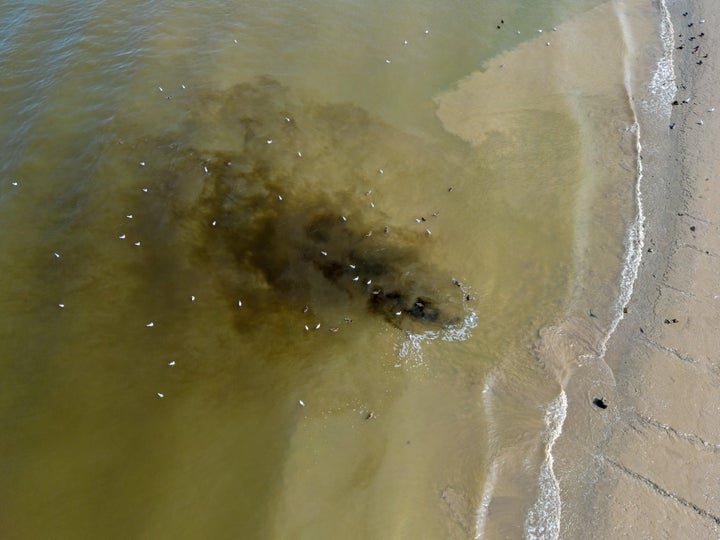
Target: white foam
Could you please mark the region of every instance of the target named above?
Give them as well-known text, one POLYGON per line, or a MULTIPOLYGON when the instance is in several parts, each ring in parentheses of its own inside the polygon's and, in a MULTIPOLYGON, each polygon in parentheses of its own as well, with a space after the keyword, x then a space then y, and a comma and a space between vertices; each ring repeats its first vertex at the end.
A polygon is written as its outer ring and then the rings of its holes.
POLYGON ((483 538, 487 516, 497 480, 499 468, 499 464, 498 460, 493 460, 490 464, 483 488, 480 504, 476 513, 476 525, 475 540, 480 540, 483 538))
MULTIPOLYGON (((634 220, 628 230, 625 241, 626 252, 621 276, 620 291, 615 306, 613 319, 605 335, 599 344, 596 355, 598 359, 602 360, 606 352, 608 343, 624 316, 624 309, 630 300, 638 274, 643 252, 645 235, 645 218, 642 189, 643 173, 641 131, 636 110, 634 104, 632 87, 632 76, 626 52, 624 61, 625 85, 629 104, 634 120, 631 131, 635 134, 636 152, 636 175, 635 191, 636 213, 634 220)), ((661 25, 661 36, 663 43, 663 55, 658 62, 656 71, 652 80, 656 83, 663 77, 670 77, 674 81, 674 69, 672 65, 672 53, 674 45, 672 32, 673 28, 665 2, 661 0, 661 5, 663 12, 663 21, 661 25), (670 64, 669 69, 666 63, 666 59, 670 64)), ((626 44, 626 51, 634 50, 628 24, 622 10, 617 11, 626 44)), ((660 87, 653 90, 651 81, 650 86, 651 92, 660 91, 660 87)), ((674 82, 670 86, 674 96, 674 82)))
POLYGON ((662 14, 659 31, 663 49, 663 53, 659 59, 649 85, 649 90, 652 97, 645 102, 646 107, 651 111, 662 115, 663 119, 669 119, 672 108, 671 104, 676 94, 676 81, 673 57, 675 45, 674 36, 674 29, 665 0, 660 0, 659 4, 662 14))
MULTIPOLYGON (((477 314, 472 310, 466 307, 466 316, 458 323, 449 325, 439 330, 427 330, 419 333, 407 332, 405 340, 396 347, 398 354, 398 358, 406 365, 418 366, 423 364, 423 356, 422 347, 424 343, 438 339, 449 342, 458 341, 464 341, 470 338, 472 334, 472 330, 477 326, 477 314)), ((461 287, 463 298, 468 292, 465 287, 461 287)))
POLYGON ((624 316, 625 308, 630 301, 638 274, 643 252, 645 232, 644 227, 645 217, 642 194, 643 167, 641 157, 642 148, 639 123, 635 121, 631 129, 636 134, 637 168, 637 176, 635 187, 636 215, 626 234, 625 242, 625 258, 621 274, 620 291, 615 304, 613 319, 606 333, 600 342, 595 356, 600 360, 604 359, 608 343, 624 316))
POLYGON ((554 471, 554 458, 552 452, 555 443, 560 436, 567 412, 567 397, 563 388, 558 397, 550 403, 545 414, 546 434, 545 457, 539 476, 539 497, 528 514, 526 521, 526 537, 530 540, 559 539, 562 508, 559 482, 554 471))
MULTIPOLYGON (((624 316, 625 309, 632 296, 641 263, 645 236, 645 217, 642 192, 643 173, 641 131, 637 113, 634 103, 632 73, 627 54, 634 49, 628 23, 622 9, 616 11, 626 45, 624 61, 624 81, 629 104, 633 117, 631 132, 635 134, 636 154, 636 172, 635 193, 636 215, 626 234, 625 242, 625 256, 621 276, 619 292, 615 305, 613 319, 593 356, 602 362, 606 353, 608 343, 624 316)), ((531 539, 559 539, 562 505, 559 482, 553 470, 554 458, 552 451, 555 443, 561 433, 567 412, 567 398, 563 389, 559 396, 549 406, 546 413, 547 439, 545 455, 539 478, 539 495, 526 520, 526 538, 531 539)), ((675 94, 675 76, 672 56, 674 48, 673 28, 665 0, 660 2, 663 15, 660 28, 663 52, 649 85, 649 90, 654 99, 647 102, 651 110, 669 115, 669 105, 675 94)), ((613 379, 612 370, 606 365, 613 379)))
MULTIPOLYGON (((494 492, 501 465, 500 460, 496 457, 491 455, 489 461, 489 465, 486 477, 484 483, 480 503, 476 511, 476 522, 474 539, 479 540, 483 538, 490 505, 494 492)), ((483 408, 486 422, 487 441, 493 441, 497 440, 493 401, 492 394, 496 379, 495 373, 491 372, 487 377, 483 388, 482 395, 483 408)))
POLYGON ((470 338, 472 334, 471 330, 477 326, 477 314, 470 309, 469 312, 460 324, 455 325, 451 325, 441 331, 440 336, 443 341, 464 341, 470 338))

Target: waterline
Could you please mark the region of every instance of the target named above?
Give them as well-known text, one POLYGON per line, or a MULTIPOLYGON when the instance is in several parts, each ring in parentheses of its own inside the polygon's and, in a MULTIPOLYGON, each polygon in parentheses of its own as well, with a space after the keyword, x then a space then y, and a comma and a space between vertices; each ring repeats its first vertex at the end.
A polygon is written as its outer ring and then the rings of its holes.
MULTIPOLYGON (((620 291, 615 307, 615 314, 608 330, 600 343, 596 356, 597 360, 603 360, 606 352, 608 343, 623 318, 632 295, 642 259, 645 242, 645 216, 643 200, 643 180, 644 174, 642 158, 642 140, 641 129, 633 90, 632 67, 627 53, 635 49, 626 15, 616 1, 616 10, 626 44, 624 79, 628 102, 634 121, 629 130, 635 134, 637 180, 635 184, 635 195, 636 213, 635 218, 629 229, 625 240, 626 254, 621 276, 620 291)), ((650 108, 654 112, 662 114, 663 118, 670 116, 670 104, 675 94, 675 76, 672 58, 674 47, 673 28, 665 0, 661 0, 660 4, 663 15, 660 27, 660 35, 663 47, 663 51, 648 87, 655 100, 650 108)))
MULTIPOLYGON (((646 218, 643 194, 644 169, 642 160, 643 140, 635 93, 634 66, 630 56, 636 49, 624 2, 614 1, 612 5, 620 27, 624 44, 622 59, 624 89, 632 122, 626 131, 634 135, 635 165, 634 202, 635 214, 625 233, 624 244, 625 251, 621 270, 618 294, 613 308, 611 321, 593 352, 579 355, 578 359, 595 361, 608 375, 609 383, 616 385, 614 373, 604 359, 611 339, 624 317, 638 277, 645 244, 645 226, 646 218)), ((558 538, 561 524, 561 509, 560 486, 552 467, 554 460, 552 452, 555 442, 561 433, 567 410, 567 399, 563 389, 560 396, 549 405, 546 414, 546 423, 548 427, 548 438, 546 448, 546 459, 540 473, 540 496, 528 514, 526 525, 526 538, 558 538)), ((659 31, 662 44, 662 52, 648 86, 652 99, 651 103, 642 103, 657 117, 666 118, 669 114, 669 105, 674 95, 674 82, 675 78, 672 57, 674 46, 672 26, 664 0, 661 3, 662 18, 659 31)))
POLYGON ((526 538, 531 540, 559 539, 562 509, 562 501, 560 495, 560 486, 554 470, 554 457, 552 451, 555 443, 561 434, 563 426, 567 413, 567 396, 563 388, 560 393, 549 406, 545 416, 545 423, 547 430, 547 441, 545 453, 545 459, 542 465, 539 477, 539 496, 533 507, 529 512, 526 522, 526 538))
POLYGON ((675 71, 673 57, 675 47, 674 30, 669 11, 665 0, 660 0, 660 7, 662 15, 659 32, 663 48, 663 53, 658 62, 649 85, 650 92, 654 98, 650 104, 646 102, 646 106, 653 112, 665 119, 669 119, 671 111, 671 104, 677 91, 675 80, 675 71))

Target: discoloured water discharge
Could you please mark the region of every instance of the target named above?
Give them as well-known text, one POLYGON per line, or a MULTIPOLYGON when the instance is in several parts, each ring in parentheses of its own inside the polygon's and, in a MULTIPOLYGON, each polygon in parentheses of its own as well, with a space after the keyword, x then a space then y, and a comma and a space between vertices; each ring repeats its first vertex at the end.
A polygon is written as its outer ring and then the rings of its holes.
MULTIPOLYGON (((452 161, 418 139, 375 120, 359 108, 348 105, 309 106, 292 100, 287 89, 267 78, 201 97, 178 132, 134 140, 115 140, 108 150, 110 161, 128 166, 122 173, 157 182, 152 187, 138 190, 137 198, 156 197, 147 226, 160 236, 176 237, 196 272, 213 277, 236 320, 236 327, 249 332, 279 315, 296 320, 295 328, 302 329, 301 317, 310 310, 336 327, 362 306, 366 313, 380 316, 397 327, 408 331, 459 324, 465 315, 466 296, 450 269, 439 267, 432 255, 434 243, 429 227, 410 229, 388 211, 379 210, 374 202, 394 179, 381 168, 384 144, 391 139, 406 151, 398 157, 404 161, 396 175, 427 175, 452 166, 452 161), (348 316, 333 319, 333 313, 345 310, 348 316)), ((437 177, 437 196, 449 194, 443 177, 437 177)), ((430 218, 417 218, 423 224, 430 218)))

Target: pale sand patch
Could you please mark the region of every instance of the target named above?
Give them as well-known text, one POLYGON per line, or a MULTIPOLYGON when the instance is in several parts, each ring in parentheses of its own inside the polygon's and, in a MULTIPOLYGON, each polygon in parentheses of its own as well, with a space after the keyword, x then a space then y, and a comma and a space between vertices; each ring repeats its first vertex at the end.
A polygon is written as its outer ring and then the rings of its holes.
POLYGON ((437 97, 437 114, 446 130, 475 145, 481 145, 490 134, 511 136, 514 129, 519 129, 519 116, 528 110, 538 110, 565 113, 572 101, 595 96, 625 96, 622 74, 624 46, 622 33, 612 2, 607 2, 553 29, 546 29, 535 38, 489 60, 480 71, 474 73, 458 83, 455 88, 437 97))

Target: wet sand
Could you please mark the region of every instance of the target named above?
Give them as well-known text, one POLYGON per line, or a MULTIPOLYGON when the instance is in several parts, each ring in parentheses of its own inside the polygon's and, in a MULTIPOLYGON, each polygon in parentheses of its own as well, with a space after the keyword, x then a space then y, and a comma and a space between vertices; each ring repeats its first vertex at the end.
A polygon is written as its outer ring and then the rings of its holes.
POLYGON ((559 444, 558 469, 565 504, 560 538, 717 538, 720 531, 720 378, 720 263, 720 188, 717 184, 720 167, 720 74, 715 53, 720 45, 720 4, 712 0, 690 2, 684 0, 668 6, 674 28, 675 44, 674 58, 678 89, 668 132, 674 149, 664 174, 647 175, 643 191, 646 206, 645 245, 638 278, 627 312, 610 342, 604 359, 614 375, 615 384, 599 381, 585 381, 569 392, 570 406, 564 444, 559 444), (585 454, 574 462, 568 448, 585 444, 585 454), (583 425, 583 435, 570 434, 573 426, 583 425), (606 409, 593 405, 594 398, 602 398, 606 409), (577 472, 583 460, 588 466, 585 473, 577 472), (580 474, 587 474, 583 481, 573 482, 580 474))

